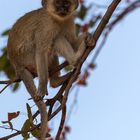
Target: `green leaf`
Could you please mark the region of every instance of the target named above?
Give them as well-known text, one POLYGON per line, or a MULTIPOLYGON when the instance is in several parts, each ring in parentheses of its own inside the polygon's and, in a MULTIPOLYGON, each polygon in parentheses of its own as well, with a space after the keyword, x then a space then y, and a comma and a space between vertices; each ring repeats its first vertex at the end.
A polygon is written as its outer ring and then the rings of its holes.
POLYGON ((68 72, 72 70, 73 68, 73 67, 69 65, 70 66, 67 66, 63 69, 67 72, 68 72))
POLYGON ((24 124, 21 131, 22 131, 22 135, 24 139, 24 140, 28 140, 29 136, 30 138, 28 130, 30 129, 30 121, 31 120, 27 119, 24 124))
MULTIPOLYGON (((13 79, 11 78, 15 77, 15 72, 13 67, 10 63, 10 62, 7 57, 7 48, 5 47, 1 49, 2 55, 0 57, 0 72, 4 72, 8 79, 13 79)), ((15 83, 14 86, 12 84, 12 90, 15 91, 18 89, 20 84, 19 83, 15 83)))
POLYGON ((15 83, 12 90, 15 91, 18 89, 20 84, 19 83, 15 83))
POLYGON ((36 129, 31 132, 31 133, 34 137, 38 139, 41 138, 41 130, 38 128, 36 128, 36 129))
POLYGON ((5 30, 1 35, 4 36, 8 36, 9 34, 10 29, 5 30))
POLYGON ((87 8, 83 5, 82 4, 80 11, 78 13, 78 17, 83 20, 85 17, 87 13, 87 8))
POLYGON ((28 118, 31 124, 33 124, 33 119, 32 115, 31 108, 27 102, 26 106, 28 115, 28 118))
MULTIPOLYGON (((35 138, 40 139, 41 135, 41 130, 34 125, 32 128, 36 127, 36 129, 34 129, 31 133, 35 138)), ((48 133, 47 135, 46 133, 46 138, 50 137, 52 136, 48 133)))
POLYGON ((5 73, 8 78, 11 79, 15 76, 15 74, 14 70, 9 61, 7 58, 7 48, 5 47, 0 51, 2 51, 2 55, 0 57, 0 73, 1 71, 5 73))

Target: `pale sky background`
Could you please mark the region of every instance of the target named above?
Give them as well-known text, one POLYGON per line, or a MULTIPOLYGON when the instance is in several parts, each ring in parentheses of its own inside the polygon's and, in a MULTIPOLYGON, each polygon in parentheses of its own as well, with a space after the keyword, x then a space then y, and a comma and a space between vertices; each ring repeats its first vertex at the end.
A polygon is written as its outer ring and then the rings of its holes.
MULTIPOLYGON (((140 9, 132 13, 120 23, 116 27, 110 35, 104 49, 102 51, 96 62, 98 66, 96 70, 93 71, 91 76, 88 82, 88 87, 81 89, 78 95, 78 102, 76 106, 70 119, 69 123, 72 128, 71 132, 68 136, 68 140, 140 140, 140 41, 140 9)), ((40 0, 16 0, 8 1, 10 0, 5 0, 0 2, 0 34, 6 29, 12 26, 17 19, 27 12, 40 7, 40 0)), ((10 89, 8 89, 0 95, 0 126, 2 121, 7 119, 7 112, 12 112, 21 111, 21 115, 18 119, 13 121, 16 125, 16 128, 20 128, 26 118, 26 111, 25 104, 29 97, 23 85, 22 88, 16 93, 12 93, 10 89)), ((11 131, 0 129, 0 137, 10 134, 11 131)), ((0 48, 6 43, 6 39, 0 38, 0 48)), ((101 3, 103 2, 108 4, 111 0, 101 0, 99 1, 95 0, 101 3)), ((0 79, 7 79, 1 73, 0 79)), ((11 140, 20 140, 22 137, 17 137, 11 140)))

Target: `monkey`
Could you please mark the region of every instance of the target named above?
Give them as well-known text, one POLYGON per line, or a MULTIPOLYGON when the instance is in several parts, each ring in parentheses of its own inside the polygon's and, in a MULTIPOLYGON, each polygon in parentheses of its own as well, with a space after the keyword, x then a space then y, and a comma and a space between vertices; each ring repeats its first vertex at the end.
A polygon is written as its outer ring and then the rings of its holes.
MULTIPOLYGON (((43 7, 37 10, 32 11, 26 14, 17 21, 14 25, 9 34, 8 45, 8 55, 9 59, 15 70, 16 76, 23 80, 24 83, 28 90, 34 91, 35 87, 33 83, 33 79, 35 75, 39 77, 39 83, 37 93, 40 96, 44 96, 47 92, 47 87, 48 79, 50 79, 50 85, 55 88, 62 84, 66 80, 67 76, 66 75, 61 77, 59 72, 50 77, 49 76, 48 69, 52 69, 59 65, 58 56, 62 56, 68 61, 70 65, 74 66, 86 48, 85 41, 86 35, 84 34, 78 37, 76 36, 75 29, 74 18, 75 12, 79 4, 77 0, 42 0, 43 7)), ((91 38, 89 42, 92 42, 91 38)))
MULTIPOLYGON (((39 9, 30 12, 26 14, 22 17, 15 23, 10 31, 8 40, 7 49, 8 57, 15 71, 17 77, 22 80, 25 85, 27 90, 30 94, 34 100, 36 95, 40 97, 45 97, 43 96, 49 92, 47 90, 48 78, 51 86, 55 88, 63 84, 68 78, 68 74, 61 76, 60 71, 55 73, 51 77, 49 74, 49 69, 53 69, 55 67, 59 65, 59 56, 63 56, 67 60, 69 64, 75 67, 77 62, 80 58, 84 52, 86 48, 86 44, 91 47, 94 42, 92 38, 86 34, 83 34, 79 36, 76 35, 74 19, 76 10, 79 4, 78 0, 42 0, 42 7, 39 9), (38 88, 36 88, 33 79, 37 76, 39 80, 38 88)), ((47 123, 46 117, 48 116, 44 112, 46 109, 44 102, 36 102, 38 107, 43 106, 40 110, 39 109, 43 123, 47 123)), ((42 130, 46 128, 46 124, 41 126, 42 130)), ((42 133, 43 137, 45 137, 45 133, 42 133)))

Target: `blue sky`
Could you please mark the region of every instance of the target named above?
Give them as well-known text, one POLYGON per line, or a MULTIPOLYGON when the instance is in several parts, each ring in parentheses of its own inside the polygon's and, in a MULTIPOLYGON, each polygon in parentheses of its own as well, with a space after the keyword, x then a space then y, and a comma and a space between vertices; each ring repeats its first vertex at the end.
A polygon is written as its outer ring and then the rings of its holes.
MULTIPOLYGON (((74 110, 69 123, 72 127, 72 131, 68 137, 68 140, 89 140, 87 139, 96 140, 140 140, 140 76, 140 57, 139 53, 140 53, 139 41, 140 9, 127 16, 120 24, 119 23, 110 35, 106 44, 96 62, 97 64, 97 69, 93 71, 91 76, 88 81, 88 87, 84 88, 81 88, 78 94, 78 102, 74 110)), ((4 0, 6 1, 1 1, 0 10, 0 33, 6 29, 12 26, 15 21, 21 16, 25 13, 40 6, 40 0, 12 0, 10 3, 9 0, 4 0)), ((29 97, 26 91, 24 86, 16 93, 11 93, 10 88, 3 93, 0 97, 0 121, 7 119, 7 112, 14 112, 20 110, 21 114, 18 121, 14 121, 17 128, 21 125, 26 117, 25 103, 29 97)), ((0 38, 0 48, 6 43, 6 39, 0 38)), ((6 135, 7 131, 0 129, 0 137, 6 135)), ((99 2, 103 2, 108 3, 108 0, 103 0, 99 2)), ((5 78, 1 73, 0 80, 5 78)), ((12 140, 17 140, 22 139, 18 137, 12 140)))

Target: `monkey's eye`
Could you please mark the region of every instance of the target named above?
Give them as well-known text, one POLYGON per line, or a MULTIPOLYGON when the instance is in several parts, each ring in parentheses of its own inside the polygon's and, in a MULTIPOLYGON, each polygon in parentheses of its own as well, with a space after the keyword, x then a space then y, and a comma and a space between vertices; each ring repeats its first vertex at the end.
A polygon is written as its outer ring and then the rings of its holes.
POLYGON ((65 1, 64 6, 69 7, 70 6, 70 2, 66 2, 65 1))

